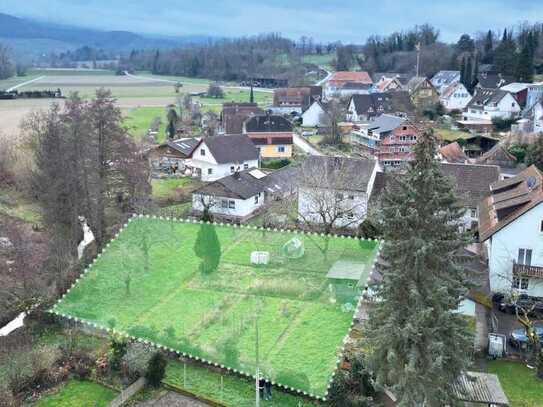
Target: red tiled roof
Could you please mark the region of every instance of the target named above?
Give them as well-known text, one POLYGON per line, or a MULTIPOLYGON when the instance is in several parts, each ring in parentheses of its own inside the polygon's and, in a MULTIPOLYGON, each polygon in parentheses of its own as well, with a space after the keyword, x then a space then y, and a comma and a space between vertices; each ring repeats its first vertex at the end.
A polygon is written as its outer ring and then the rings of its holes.
POLYGON ((367 84, 372 84, 373 82, 368 72, 364 71, 355 72, 347 71, 338 71, 340 72, 335 72, 329 80, 330 83, 338 83, 355 82, 367 84))
POLYGON ((468 158, 462 149, 458 142, 455 142, 444 146, 440 148, 439 152, 444 159, 448 162, 453 163, 465 163, 468 159, 468 158))

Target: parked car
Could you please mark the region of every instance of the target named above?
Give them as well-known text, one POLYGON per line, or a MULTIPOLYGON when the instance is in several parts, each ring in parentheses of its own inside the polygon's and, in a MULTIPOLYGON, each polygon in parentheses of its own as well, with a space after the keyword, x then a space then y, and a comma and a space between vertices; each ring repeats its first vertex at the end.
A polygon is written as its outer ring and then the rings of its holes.
POLYGON ((498 304, 498 309, 503 312, 512 314, 516 314, 516 308, 519 307, 526 309, 530 309, 533 305, 533 309, 531 313, 532 316, 543 315, 543 298, 536 297, 532 297, 525 294, 521 294, 514 302, 502 295, 498 295, 494 296, 493 300, 498 304))
MULTIPOLYGON (((526 332, 525 328, 519 328, 512 331, 510 335, 509 340, 510 344, 515 347, 520 347, 528 345, 529 341, 526 332)), ((543 326, 535 326, 535 332, 539 338, 540 343, 543 345, 543 326)))

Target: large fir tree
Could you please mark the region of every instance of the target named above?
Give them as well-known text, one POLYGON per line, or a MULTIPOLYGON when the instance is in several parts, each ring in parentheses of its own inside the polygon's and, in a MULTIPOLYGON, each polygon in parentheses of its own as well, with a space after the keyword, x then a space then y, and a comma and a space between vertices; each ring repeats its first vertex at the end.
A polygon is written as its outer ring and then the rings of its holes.
POLYGON ((371 355, 371 366, 379 385, 388 387, 398 396, 398 406, 438 406, 453 404, 451 385, 461 372, 467 368, 472 340, 463 317, 455 311, 469 287, 464 268, 460 266, 457 253, 468 242, 458 228, 463 211, 458 207, 451 182, 442 175, 435 157, 436 140, 432 132, 425 132, 420 138, 415 150, 415 158, 405 176, 396 178, 397 186, 388 190, 382 202, 381 221, 383 228, 382 269, 384 282, 375 290, 379 300, 371 311, 367 333, 371 355))

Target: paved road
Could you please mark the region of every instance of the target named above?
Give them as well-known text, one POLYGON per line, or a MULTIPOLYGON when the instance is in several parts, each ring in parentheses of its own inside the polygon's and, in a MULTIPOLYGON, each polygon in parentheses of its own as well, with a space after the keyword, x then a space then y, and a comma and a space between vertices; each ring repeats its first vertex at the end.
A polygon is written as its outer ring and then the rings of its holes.
POLYGON ((328 70, 322 66, 319 66, 319 68, 327 73, 327 76, 321 80, 319 81, 314 85, 318 86, 322 86, 333 74, 334 73, 328 70))
POLYGON ((11 92, 21 87, 25 86, 29 84, 40 80, 45 78, 47 76, 40 76, 40 77, 24 82, 16 85, 6 90, 6 92, 11 92))
POLYGON ((322 156, 323 155, 319 150, 314 147, 308 142, 300 135, 295 132, 293 134, 293 141, 296 146, 306 153, 310 155, 318 156, 322 156))

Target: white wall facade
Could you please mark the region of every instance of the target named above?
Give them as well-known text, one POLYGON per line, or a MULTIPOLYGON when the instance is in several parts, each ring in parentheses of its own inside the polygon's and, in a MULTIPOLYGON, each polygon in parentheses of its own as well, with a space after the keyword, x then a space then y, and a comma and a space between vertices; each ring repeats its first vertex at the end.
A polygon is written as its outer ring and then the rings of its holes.
POLYGON ((521 107, 511 94, 507 94, 496 106, 483 106, 483 108, 478 108, 468 107, 464 113, 464 116, 469 120, 485 120, 492 121, 493 118, 509 119, 517 117, 521 111, 521 107))
MULTIPOLYGON (((496 233, 486 242, 489 253, 489 261, 490 287, 492 292, 497 292, 510 293, 512 289, 512 272, 513 264, 518 261, 519 249, 531 249, 532 253, 531 266, 543 267, 543 234, 540 230, 543 219, 543 202, 536 206, 496 233)), ((532 296, 543 297, 543 279, 530 278, 528 282, 528 288, 525 290, 517 290, 532 296)))
POLYGON ((209 210, 213 215, 229 216, 241 218, 246 218, 252 214, 264 204, 264 193, 263 192, 244 200, 224 197, 205 195, 194 193, 192 195, 192 209, 200 212, 204 210, 204 206, 202 200, 208 205, 210 205, 209 210))
POLYGON ((329 117, 323 109, 319 103, 315 102, 302 114, 302 126, 307 127, 325 127, 330 125, 330 121, 329 117))
POLYGON ((440 101, 447 111, 457 110, 461 110, 465 109, 469 102, 471 101, 472 97, 468 91, 463 84, 459 83, 455 85, 455 91, 446 97, 440 97, 440 101))
POLYGON ((541 103, 537 103, 534 107, 533 132, 536 133, 543 133, 543 106, 541 103))
POLYGON ((200 179, 205 182, 211 182, 232 174, 237 170, 240 171, 250 168, 259 166, 259 160, 248 160, 240 162, 234 162, 230 163, 218 164, 204 142, 193 152, 193 158, 186 164, 194 168, 198 168, 201 173, 200 179), (203 149, 204 154, 201 153, 203 149))
POLYGON ((345 216, 335 220, 334 227, 341 228, 357 228, 362 223, 366 216, 367 212, 368 194, 358 191, 334 190, 327 190, 320 188, 310 188, 300 187, 298 193, 298 212, 300 221, 315 224, 319 224, 323 223, 322 218, 319 214, 321 212, 329 212, 330 216, 326 218, 332 218, 331 212, 336 208, 340 208, 341 211, 346 211, 345 216), (342 194, 342 199, 337 198, 335 194, 342 194))

